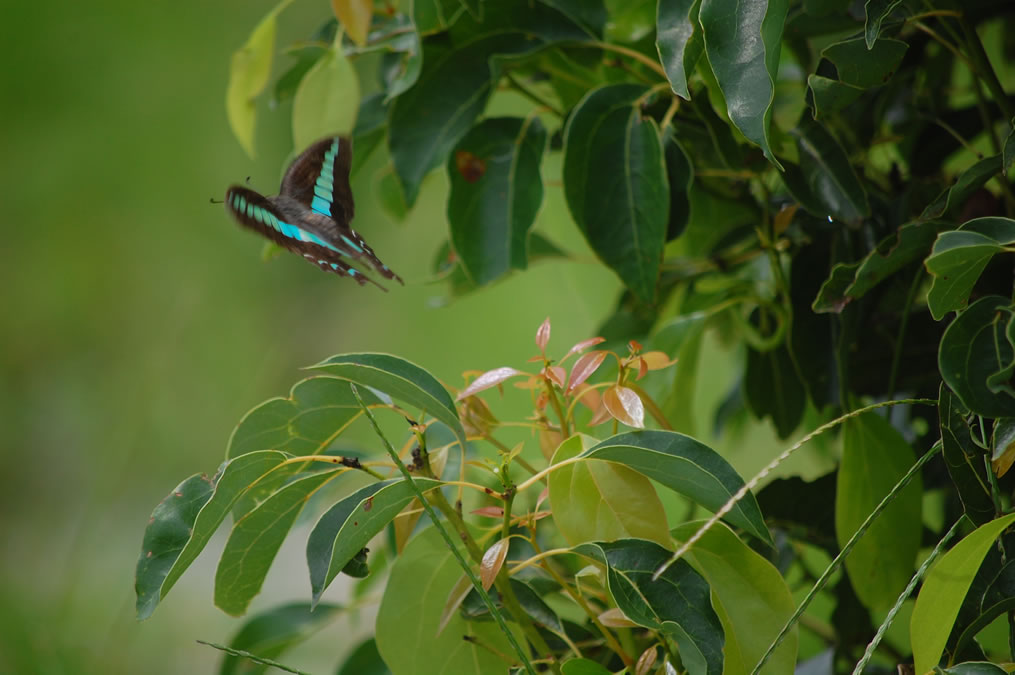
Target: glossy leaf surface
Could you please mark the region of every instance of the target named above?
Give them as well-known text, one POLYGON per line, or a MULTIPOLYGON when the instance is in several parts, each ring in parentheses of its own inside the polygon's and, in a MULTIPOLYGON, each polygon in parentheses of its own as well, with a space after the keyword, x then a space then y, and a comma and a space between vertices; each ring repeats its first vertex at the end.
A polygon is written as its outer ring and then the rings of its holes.
POLYGON ((660 0, 657 7, 656 34, 656 45, 660 59, 674 92, 686 100, 691 100, 686 82, 703 50, 703 40, 698 19, 700 0, 660 0))
POLYGON ((940 320, 948 312, 965 307, 973 287, 990 260, 998 253, 1015 252, 1015 220, 998 217, 986 217, 967 221, 959 229, 941 233, 935 242, 931 253, 925 262, 927 270, 935 278, 927 297, 928 305, 935 319, 940 320))
POLYGON ((1013 309, 1009 300, 1000 296, 987 296, 976 301, 956 317, 945 331, 940 343, 938 358, 939 368, 944 381, 971 412, 989 417, 1015 417, 1015 395, 996 385, 996 376, 1009 370, 1015 355, 1015 350, 1008 336, 1013 319, 1013 309))

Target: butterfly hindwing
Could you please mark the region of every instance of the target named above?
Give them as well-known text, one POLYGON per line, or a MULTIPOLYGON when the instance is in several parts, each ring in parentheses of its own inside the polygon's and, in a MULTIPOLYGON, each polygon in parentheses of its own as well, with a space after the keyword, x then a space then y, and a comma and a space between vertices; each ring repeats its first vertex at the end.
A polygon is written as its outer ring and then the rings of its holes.
POLYGON ((312 211, 331 218, 339 225, 347 227, 354 217, 354 201, 349 181, 352 151, 350 139, 337 136, 316 142, 301 154, 288 169, 282 181, 281 194, 295 199, 312 211))

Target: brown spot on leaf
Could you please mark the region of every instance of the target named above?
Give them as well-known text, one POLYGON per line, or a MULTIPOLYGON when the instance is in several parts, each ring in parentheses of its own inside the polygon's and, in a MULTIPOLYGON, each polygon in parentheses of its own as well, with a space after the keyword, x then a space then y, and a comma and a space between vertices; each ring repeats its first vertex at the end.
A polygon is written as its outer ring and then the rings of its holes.
POLYGON ((364 511, 370 511, 372 507, 372 505, 373 497, 370 497, 364 502, 363 507, 364 511))
POLYGON ((463 150, 458 150, 455 155, 456 168, 461 175, 467 182, 472 183, 477 182, 486 173, 486 164, 484 160, 470 152, 463 150))

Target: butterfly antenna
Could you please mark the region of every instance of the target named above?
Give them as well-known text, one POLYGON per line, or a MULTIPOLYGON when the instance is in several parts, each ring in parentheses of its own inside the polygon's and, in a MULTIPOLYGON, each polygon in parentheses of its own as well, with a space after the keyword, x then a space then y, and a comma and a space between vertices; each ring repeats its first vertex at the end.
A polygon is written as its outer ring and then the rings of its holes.
POLYGON ((222 204, 225 202, 222 200, 216 200, 213 197, 209 200, 211 204, 222 204))

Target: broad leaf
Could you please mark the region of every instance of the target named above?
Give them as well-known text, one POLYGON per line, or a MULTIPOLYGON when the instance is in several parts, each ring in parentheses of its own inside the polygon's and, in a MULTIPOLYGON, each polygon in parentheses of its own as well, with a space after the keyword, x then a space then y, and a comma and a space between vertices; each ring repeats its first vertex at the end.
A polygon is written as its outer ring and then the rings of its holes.
POLYGON ((293 99, 292 120, 293 143, 299 152, 321 138, 338 134, 347 135, 353 131, 360 102, 360 94, 358 78, 356 72, 342 51, 341 34, 336 37, 336 42, 305 75, 296 91, 293 99))
POLYGON ((769 133, 775 89, 774 84, 780 57, 780 46, 788 5, 788 0, 769 0, 765 2, 747 2, 730 4, 727 0, 702 0, 699 17, 704 34, 705 52, 725 99, 730 119, 747 139, 760 146, 771 163, 782 169, 769 143, 769 133))
MULTIPOLYGON (((336 618, 342 608, 336 605, 320 605, 313 610, 305 603, 294 603, 273 609, 253 617, 244 624, 229 643, 230 648, 255 654, 262 658, 274 660, 289 649, 303 642, 336 618)), ((225 654, 218 675, 253 675, 267 671, 267 666, 256 664, 243 657, 225 654)))
MULTIPOLYGON (((713 606, 722 623, 725 636, 723 673, 750 673, 795 610, 795 603, 786 582, 776 567, 749 547, 723 524, 709 530, 687 554, 688 560, 704 577, 710 586, 713 606)), ((761 673, 773 674, 792 672, 796 662, 798 633, 795 627, 770 658, 761 673)), ((687 541, 704 522, 688 522, 673 530, 674 538, 687 541)))
POLYGON ((690 217, 690 193, 692 189, 694 178, 694 167, 687 153, 678 141, 676 133, 669 133, 664 144, 664 154, 669 184, 670 204, 668 222, 666 232, 666 240, 670 241, 680 236, 687 227, 690 217))
POLYGON ((879 41, 871 49, 867 48, 863 38, 853 38, 834 43, 822 50, 822 56, 835 65, 839 80, 847 84, 864 89, 884 85, 898 68, 908 49, 908 44, 902 41, 885 39, 879 41))
POLYGON ((867 0, 865 7, 865 42, 868 49, 873 49, 880 35, 883 23, 897 6, 901 4, 902 0, 867 0))
MULTIPOLYGON (((844 546, 878 504, 915 463, 914 451, 888 421, 876 414, 868 413, 843 423, 843 447, 836 492, 836 534, 840 547, 844 546)), ((887 608, 907 584, 913 572, 916 555, 920 545, 921 501, 922 485, 918 474, 873 523, 856 545, 845 561, 846 570, 859 598, 867 608, 887 608)))
POLYGON ((971 412, 988 417, 1015 417, 1015 396, 1008 394, 996 381, 996 376, 1008 370, 1015 355, 1015 350, 1006 335, 1014 315, 1010 300, 1000 296, 987 296, 973 303, 948 326, 941 339, 938 356, 938 363, 943 380, 971 412))
POLYGON ((941 557, 928 573, 917 598, 910 622, 910 638, 916 672, 925 673, 938 664, 966 593, 985 556, 999 535, 1015 521, 1015 514, 1011 514, 980 526, 941 557))
POLYGON ((770 417, 779 437, 784 439, 790 436, 797 427, 802 419, 806 403, 806 390, 798 376, 789 352, 784 344, 763 353, 749 348, 744 376, 744 390, 747 402, 754 415, 760 419, 770 417))
MULTIPOLYGON (((610 541, 623 538, 648 539, 669 547, 671 542, 663 506, 651 482, 644 476, 629 468, 609 462, 587 461, 562 467, 550 473, 548 487, 553 520, 564 539, 572 545, 595 540, 610 541)), ((576 456, 596 443, 595 439, 580 434, 571 437, 559 446, 553 456, 551 465, 576 456)))
MULTIPOLYGON (((306 552, 312 590, 312 607, 318 603, 324 591, 334 578, 367 544, 370 540, 392 521, 405 506, 415 498, 415 491, 404 479, 398 478, 367 485, 337 503, 321 516, 308 538, 306 552)), ((439 481, 418 477, 414 481, 421 490, 426 491, 440 485, 439 481)))
POLYGON ((241 494, 252 484, 286 460, 286 454, 274 451, 265 451, 250 454, 225 462, 211 480, 203 475, 193 476, 182 483, 156 508, 145 532, 142 554, 138 561, 135 581, 137 618, 141 620, 150 616, 181 575, 197 557, 241 494))
POLYGON ((967 515, 974 524, 980 525, 993 519, 996 514, 984 460, 986 452, 974 443, 966 419, 968 411, 958 398, 943 383, 940 388, 938 407, 943 456, 950 476, 967 515))
MULTIPOLYGON (((706 509, 717 511, 744 485, 743 480, 718 453, 691 437, 671 431, 643 430, 616 435, 581 453, 582 458, 604 460, 622 464, 669 488, 690 498, 706 509)), ((772 539, 753 494, 748 492, 724 518, 730 524, 744 529, 768 544, 772 544, 772 539)))
POLYGON ((927 297, 928 305, 934 318, 939 321, 947 312, 962 309, 966 304, 973 287, 988 263, 995 254, 1015 251, 1015 220, 998 217, 986 217, 967 221, 959 229, 942 233, 935 242, 931 254, 925 261, 926 269, 935 278, 927 297))
POLYGON ((818 122, 805 113, 791 133, 796 139, 800 157, 800 165, 810 196, 800 201, 805 208, 812 210, 810 203, 820 205, 821 211, 811 214, 822 218, 829 216, 848 224, 856 225, 870 213, 867 196, 843 149, 835 138, 818 122))
MULTIPOLYGON (((564 634, 564 627, 559 616, 540 596, 531 585, 516 578, 511 578, 511 585, 520 606, 527 615, 538 625, 558 634, 564 634)), ((462 602, 461 611, 462 616, 469 620, 483 619, 490 620, 489 610, 473 587, 462 602)), ((491 598, 499 609, 504 609, 496 586, 488 590, 491 598)))
POLYGON ((412 4, 413 20, 420 35, 428 35, 444 31, 453 24, 464 12, 464 8, 458 0, 414 0, 412 4))
POLYGON ((686 100, 691 100, 687 85, 687 77, 692 72, 703 50, 703 40, 698 20, 698 14, 701 0, 660 0, 657 7, 656 30, 656 47, 673 91, 686 100))
POLYGON ((528 265, 529 233, 543 199, 543 185, 540 167, 546 142, 546 132, 538 118, 495 118, 485 120, 470 130, 455 147, 447 163, 451 186, 447 210, 452 242, 466 274, 478 285, 484 285, 506 274, 512 269, 524 270, 528 265))
POLYGON ((644 86, 632 84, 605 85, 593 90, 581 101, 572 113, 565 128, 563 177, 565 194, 571 214, 594 251, 642 301, 653 302, 668 221, 669 187, 658 128, 653 120, 642 115, 639 102, 648 91, 644 86))
POLYGON ((259 593, 265 577, 281 545, 309 497, 324 484, 340 474, 343 470, 333 470, 299 478, 277 491, 238 521, 230 534, 218 565, 215 586, 215 605, 230 615, 238 616, 244 613, 253 597, 259 593))
POLYGON ((684 560, 677 560, 656 581, 651 580, 654 572, 669 559, 671 552, 655 543, 636 539, 626 539, 610 543, 600 542, 578 545, 571 550, 607 566, 607 583, 611 596, 628 619, 649 629, 661 631, 676 642, 684 666, 691 675, 720 675, 723 671, 724 634, 720 620, 711 605, 708 582, 684 560))
POLYGON ((377 353, 361 353, 334 356, 312 367, 324 371, 336 377, 379 390, 401 401, 411 407, 419 409, 447 425, 455 434, 463 448, 465 444, 465 434, 458 417, 451 395, 431 374, 413 363, 392 355, 377 353))
POLYGON ((578 659, 572 659, 563 663, 561 667, 561 671, 563 675, 612 675, 610 671, 597 662, 589 659, 582 658, 578 659))

